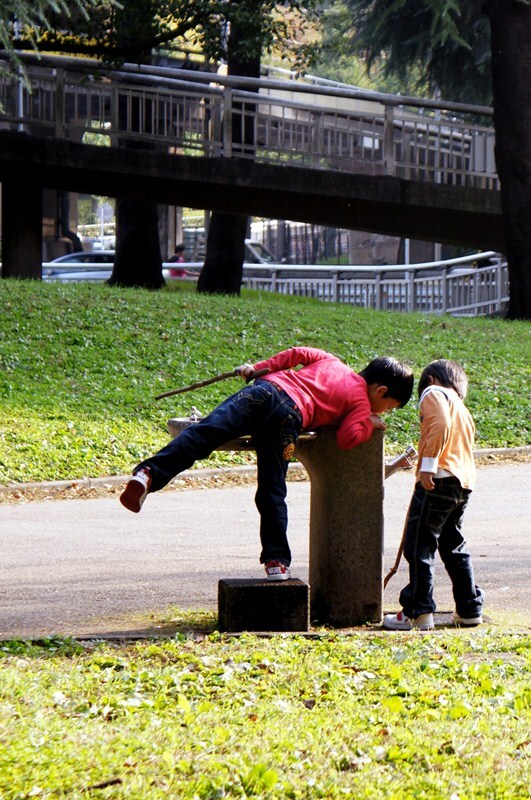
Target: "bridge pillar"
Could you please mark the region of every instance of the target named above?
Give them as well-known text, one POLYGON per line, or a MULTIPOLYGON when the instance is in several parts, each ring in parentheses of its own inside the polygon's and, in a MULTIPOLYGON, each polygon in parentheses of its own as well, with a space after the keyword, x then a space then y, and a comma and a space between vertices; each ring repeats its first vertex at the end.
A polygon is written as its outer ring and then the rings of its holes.
POLYGON ((28 184, 22 180, 9 179, 2 181, 2 277, 33 278, 41 279, 42 247, 42 190, 40 186, 28 184))
POLYGON ((382 617, 383 593, 383 501, 384 497, 383 444, 383 431, 375 430, 370 441, 349 450, 340 450, 337 445, 334 428, 320 430, 314 438, 299 441, 294 455, 306 466, 311 482, 309 571, 311 620, 337 627, 348 627, 369 621, 380 622, 382 617))

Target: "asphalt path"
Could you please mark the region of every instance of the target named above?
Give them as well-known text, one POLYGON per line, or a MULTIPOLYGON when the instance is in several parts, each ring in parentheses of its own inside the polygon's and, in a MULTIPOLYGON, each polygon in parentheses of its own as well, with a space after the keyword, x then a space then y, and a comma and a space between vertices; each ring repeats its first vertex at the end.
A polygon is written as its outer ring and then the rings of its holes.
MULTIPOLYGON (((136 629, 140 615, 152 614, 154 621, 171 608, 216 609, 218 580, 222 578, 264 577, 258 561, 258 516, 254 506, 254 485, 225 488, 166 491, 150 496, 138 516, 124 510, 116 497, 102 499, 50 500, 0 506, 0 638, 31 638, 58 635, 88 636, 107 635, 136 629)), ((531 623, 531 504, 530 499, 531 463, 505 463, 478 467, 478 483, 465 515, 465 534, 473 556, 477 583, 486 591, 486 612, 515 612, 531 623)), ((288 496, 293 577, 308 580, 309 481, 289 482, 288 496)), ((413 484, 411 473, 397 473, 385 482, 385 572, 393 565, 413 484)), ((439 611, 452 611, 453 603, 448 579, 439 560, 436 569, 436 598, 439 611)), ((384 598, 385 610, 396 610, 399 590, 407 580, 404 562, 387 587, 384 598)))

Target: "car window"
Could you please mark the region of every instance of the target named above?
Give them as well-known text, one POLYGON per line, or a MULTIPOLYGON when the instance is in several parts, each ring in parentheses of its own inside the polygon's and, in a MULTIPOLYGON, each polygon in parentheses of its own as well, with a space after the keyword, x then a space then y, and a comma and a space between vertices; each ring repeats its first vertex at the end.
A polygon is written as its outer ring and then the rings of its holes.
POLYGON ((264 246, 261 243, 252 241, 252 243, 246 243, 247 260, 253 263, 272 263, 275 259, 272 253, 264 246))

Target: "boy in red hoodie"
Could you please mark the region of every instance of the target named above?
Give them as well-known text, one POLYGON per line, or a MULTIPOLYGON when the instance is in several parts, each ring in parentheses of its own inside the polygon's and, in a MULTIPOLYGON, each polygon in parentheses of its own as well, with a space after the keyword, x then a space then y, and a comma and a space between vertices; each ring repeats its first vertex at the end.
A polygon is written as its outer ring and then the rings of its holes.
POLYGON ((264 361, 239 367, 239 373, 246 380, 257 370, 268 369, 267 374, 225 400, 205 418, 187 428, 155 455, 138 465, 120 498, 121 503, 130 511, 139 512, 148 493, 159 490, 180 472, 191 467, 196 460, 208 458, 212 451, 226 442, 244 435, 251 435, 257 454, 257 489, 255 500, 260 516, 261 557, 268 580, 287 580, 290 576, 291 554, 287 537, 286 472, 301 430, 337 425, 336 437, 339 448, 348 449, 370 439, 374 427, 386 429, 380 414, 405 405, 412 394, 413 376, 410 368, 393 358, 376 358, 358 374, 332 354, 316 348, 292 347, 264 361))

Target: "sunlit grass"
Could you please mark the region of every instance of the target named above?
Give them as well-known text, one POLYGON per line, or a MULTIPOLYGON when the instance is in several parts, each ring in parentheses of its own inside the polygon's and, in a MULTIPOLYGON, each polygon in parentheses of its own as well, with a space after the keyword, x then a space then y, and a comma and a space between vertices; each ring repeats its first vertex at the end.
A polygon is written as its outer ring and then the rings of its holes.
POLYGON ((528 798, 530 742, 529 636, 507 635, 485 627, 472 632, 448 630, 434 635, 411 634, 357 633, 350 636, 327 634, 312 638, 289 636, 264 639, 246 635, 237 638, 180 634, 173 640, 120 644, 51 640, 38 646, 12 642, 0 647, 1 689, 0 797, 12 800, 31 797, 196 798, 374 798, 447 800, 528 798))

